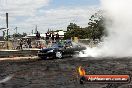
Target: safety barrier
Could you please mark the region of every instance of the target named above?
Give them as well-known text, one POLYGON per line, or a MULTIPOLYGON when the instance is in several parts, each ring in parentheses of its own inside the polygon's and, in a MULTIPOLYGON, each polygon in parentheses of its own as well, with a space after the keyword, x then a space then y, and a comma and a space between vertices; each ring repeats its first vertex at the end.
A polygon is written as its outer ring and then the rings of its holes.
POLYGON ((9 57, 17 57, 24 56, 22 57, 29 56, 37 56, 37 54, 39 50, 0 50, 0 58, 9 57))

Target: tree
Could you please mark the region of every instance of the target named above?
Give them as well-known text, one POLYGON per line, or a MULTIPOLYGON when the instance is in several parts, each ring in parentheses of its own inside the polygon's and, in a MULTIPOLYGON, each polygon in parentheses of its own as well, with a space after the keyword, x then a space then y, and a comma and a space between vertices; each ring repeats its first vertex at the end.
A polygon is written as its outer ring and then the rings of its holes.
POLYGON ((68 24, 67 31, 70 31, 74 29, 79 29, 81 27, 76 25, 78 24, 72 23, 71 22, 69 26, 68 24))
POLYGON ((13 34, 13 37, 21 37, 23 36, 19 33, 15 34, 17 33, 13 34))
POLYGON ((68 24, 67 31, 65 34, 65 39, 67 39, 68 37, 68 39, 72 37, 77 37, 81 39, 86 37, 87 33, 85 28, 82 28, 79 26, 76 25, 78 24, 72 23, 71 22, 69 26, 68 24))
POLYGON ((27 36, 27 33, 23 32, 22 37, 23 37, 27 36))
POLYGON ((89 21, 91 22, 88 23, 88 27, 82 28, 76 24, 74 23, 70 23, 67 28, 67 32, 65 34, 65 39, 73 37, 79 37, 81 39, 90 38, 88 39, 93 39, 93 40, 97 39, 101 40, 102 37, 107 35, 105 28, 105 22, 104 24, 105 20, 102 14, 103 13, 98 12, 99 13, 96 13, 90 17, 89 21))
POLYGON ((101 40, 102 37, 106 35, 105 26, 104 20, 105 22, 105 20, 103 16, 101 16, 103 15, 99 13, 95 13, 94 16, 93 14, 89 20, 91 21, 87 24, 89 25, 88 28, 88 29, 90 33, 89 37, 91 37, 89 38, 94 40, 97 39, 101 40))

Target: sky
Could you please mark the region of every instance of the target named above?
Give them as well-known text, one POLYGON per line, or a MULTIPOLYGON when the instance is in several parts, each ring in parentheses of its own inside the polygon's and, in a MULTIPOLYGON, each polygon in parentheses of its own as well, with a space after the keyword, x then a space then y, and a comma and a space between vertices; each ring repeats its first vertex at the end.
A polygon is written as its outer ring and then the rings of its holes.
MULTIPOLYGON (((82 27, 86 27, 88 24, 89 19, 91 15, 95 13, 98 9, 100 4, 100 1, 98 0, 0 0, 0 28, 6 27, 5 20, 5 14, 6 12, 9 13, 9 30, 10 34, 16 33, 15 32, 14 28, 17 27, 18 27, 18 32, 21 33, 26 32, 27 34, 31 34, 32 30, 35 30, 36 24, 38 27, 38 31, 42 33, 44 33, 49 29, 54 30, 63 29, 61 30, 66 30, 67 27, 70 23, 71 22, 75 23, 80 26, 82 27)), ((2 31, 0 29, 0 35, 2 35, 2 31)))

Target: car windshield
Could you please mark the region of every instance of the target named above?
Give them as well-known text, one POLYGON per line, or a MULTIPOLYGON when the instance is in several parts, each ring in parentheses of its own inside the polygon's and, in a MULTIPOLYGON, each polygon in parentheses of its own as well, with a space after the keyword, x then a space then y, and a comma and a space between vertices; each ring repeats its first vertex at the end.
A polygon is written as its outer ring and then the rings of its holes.
POLYGON ((51 48, 63 48, 63 45, 59 43, 58 44, 54 43, 56 44, 52 44, 51 48))

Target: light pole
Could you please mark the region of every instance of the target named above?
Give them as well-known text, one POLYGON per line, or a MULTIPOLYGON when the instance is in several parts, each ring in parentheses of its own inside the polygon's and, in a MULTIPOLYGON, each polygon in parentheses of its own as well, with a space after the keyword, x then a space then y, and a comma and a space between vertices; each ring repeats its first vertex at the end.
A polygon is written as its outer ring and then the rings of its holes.
POLYGON ((9 35, 8 31, 9 33, 8 22, 8 13, 6 13, 6 20, 7 32, 7 40, 6 38, 7 42, 7 49, 9 49, 9 45, 8 44, 9 38, 8 33, 9 35))

